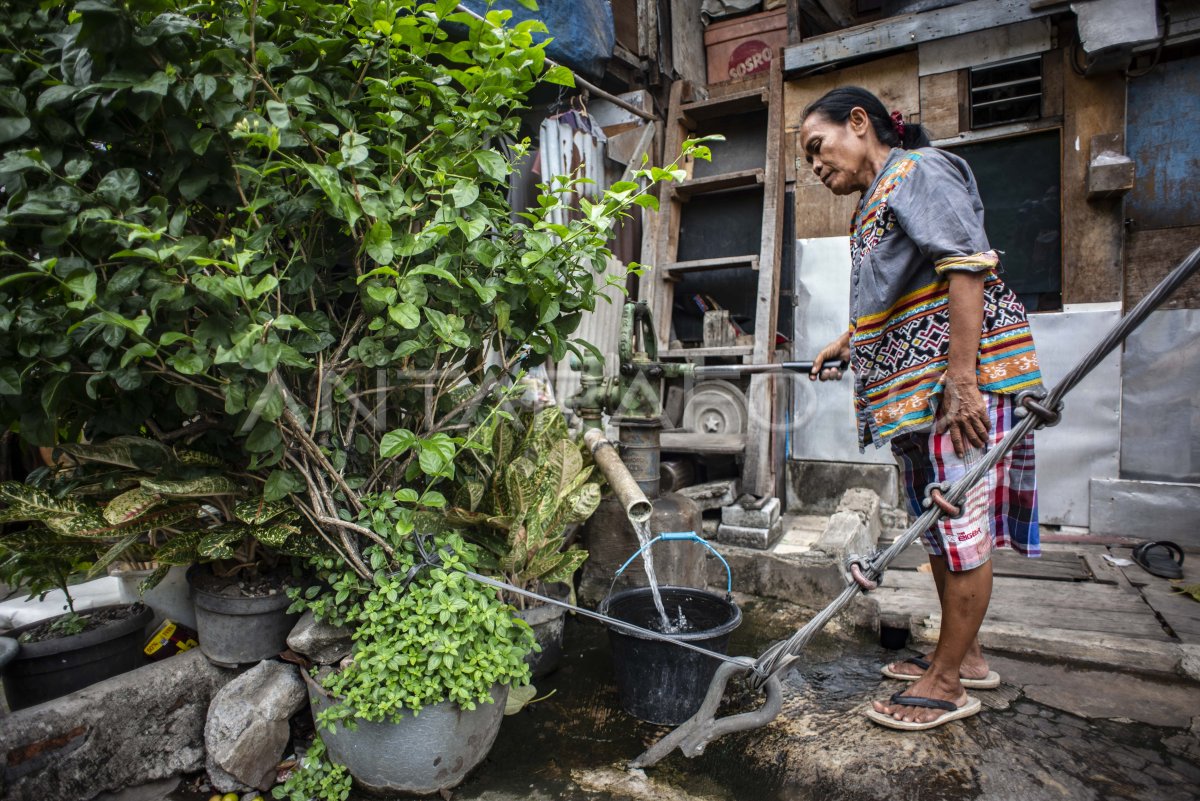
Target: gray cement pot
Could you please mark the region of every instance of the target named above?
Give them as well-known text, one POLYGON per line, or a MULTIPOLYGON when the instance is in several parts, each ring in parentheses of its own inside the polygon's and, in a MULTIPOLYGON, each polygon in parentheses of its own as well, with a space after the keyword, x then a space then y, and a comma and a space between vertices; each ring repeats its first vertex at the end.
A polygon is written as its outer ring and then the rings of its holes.
POLYGON ((195 613, 200 649, 208 659, 217 665, 231 667, 272 657, 286 649, 286 638, 299 617, 299 613, 287 614, 287 608, 292 602, 283 590, 273 596, 253 597, 223 596, 196 587, 194 581, 199 565, 187 571, 195 613))
MULTIPOLYGON (((531 626, 538 644, 541 648, 540 652, 530 651, 525 658, 525 662, 530 665, 532 678, 537 679, 550 673, 557 668, 562 657, 564 628, 566 609, 552 604, 543 604, 516 611, 515 616, 523 620, 531 626)), ((548 597, 566 601, 569 597, 569 587, 564 583, 557 583, 547 588, 544 594, 548 597)))
MULTIPOLYGON (((498 733, 503 717, 508 691, 507 686, 495 685, 490 692, 494 703, 478 705, 470 712, 449 701, 423 708, 418 715, 406 715, 397 723, 358 721, 355 732, 339 726, 336 733, 320 732, 330 758, 345 766, 359 787, 372 793, 426 795, 455 787, 486 757, 498 733)), ((304 672, 314 716, 334 702, 304 672)))

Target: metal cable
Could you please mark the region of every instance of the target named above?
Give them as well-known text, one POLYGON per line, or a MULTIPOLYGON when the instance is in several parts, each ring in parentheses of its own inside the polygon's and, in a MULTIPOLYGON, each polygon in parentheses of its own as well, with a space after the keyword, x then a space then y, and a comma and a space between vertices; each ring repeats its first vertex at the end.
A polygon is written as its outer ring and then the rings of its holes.
POLYGON ((559 600, 540 595, 536 593, 518 588, 506 583, 468 571, 464 571, 469 578, 486 585, 554 605, 596 620, 608 626, 655 640, 670 643, 721 661, 746 667, 746 658, 732 656, 709 650, 673 636, 641 627, 559 600))
MULTIPOLYGON (((1066 394, 1076 386, 1119 345, 1169 296, 1194 274, 1200 264, 1200 248, 1197 248, 1110 330, 1045 397, 1040 404, 1053 413, 1057 410, 1066 394)), ((863 590, 852 582, 838 597, 791 637, 772 646, 759 657, 754 667, 756 685, 786 669, 797 660, 799 653, 816 634, 863 590)), ((952 504, 958 505, 969 490, 1041 421, 1034 413, 1027 413, 987 455, 942 494, 952 504)), ((945 514, 937 505, 932 505, 910 527, 885 550, 877 552, 863 563, 865 573, 871 580, 878 580, 888 565, 926 530, 938 522, 945 514)))

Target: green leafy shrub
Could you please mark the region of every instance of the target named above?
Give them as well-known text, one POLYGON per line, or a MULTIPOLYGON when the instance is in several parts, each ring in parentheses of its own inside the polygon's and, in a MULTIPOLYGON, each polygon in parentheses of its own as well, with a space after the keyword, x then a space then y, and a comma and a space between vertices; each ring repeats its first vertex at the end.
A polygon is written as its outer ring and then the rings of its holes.
MULTIPOLYGON (((480 476, 464 481, 457 495, 458 504, 446 512, 449 522, 467 526, 466 535, 483 549, 482 568, 521 590, 542 591, 548 583, 569 582, 588 556, 582 548, 564 548, 567 526, 587 520, 601 500, 601 484, 592 478, 594 469, 588 453, 570 436, 561 410, 556 405, 537 411, 527 411, 515 417, 498 417, 491 425, 490 447, 479 460, 480 476)), ((510 599, 521 608, 530 602, 519 596, 510 599)))
MULTIPOLYGON (((277 0, 248 4, 231 0, 87 0, 18 5, 0 18, 0 145, 4 204, 0 211, 0 424, 39 445, 149 433, 164 441, 186 432, 204 450, 223 454, 272 501, 290 497, 328 549, 366 579, 374 573, 359 551, 372 534, 355 523, 365 495, 405 486, 431 501, 430 484, 454 480, 464 432, 488 414, 497 390, 527 366, 577 348, 568 338, 599 295, 612 227, 636 205, 654 207, 653 183, 686 175, 674 164, 637 171, 638 182, 616 183, 563 226, 548 217, 577 182, 572 176, 548 176, 534 208, 515 214, 507 199, 509 175, 529 144, 516 138, 528 93, 539 81, 571 82, 563 68, 547 70, 536 20, 507 27, 508 12, 490 11, 483 20, 456 11, 455 0, 277 0)), ((683 155, 706 159, 708 150, 693 140, 683 155)))

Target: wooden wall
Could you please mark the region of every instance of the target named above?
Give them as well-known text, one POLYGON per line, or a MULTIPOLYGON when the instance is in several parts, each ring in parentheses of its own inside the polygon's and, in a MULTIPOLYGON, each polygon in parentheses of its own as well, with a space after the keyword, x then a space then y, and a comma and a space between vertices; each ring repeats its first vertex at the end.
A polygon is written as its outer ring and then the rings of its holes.
POLYGON ((847 235, 858 196, 836 197, 819 182, 802 156, 799 145, 799 130, 803 109, 829 90, 841 85, 859 85, 877 94, 888 108, 902 111, 907 116, 920 109, 920 95, 917 67, 917 53, 912 51, 856 66, 786 83, 784 103, 785 113, 785 162, 788 182, 794 181, 795 203, 795 229, 797 239, 847 235))
MULTIPOLYGON (((799 150, 798 133, 802 109, 826 91, 840 85, 860 85, 878 94, 887 106, 924 125, 937 143, 978 142, 1058 128, 1062 137, 1062 251, 1064 304, 1116 301, 1123 297, 1125 240, 1121 199, 1087 200, 1087 172, 1092 136, 1125 132, 1125 77, 1119 72, 1085 78, 1071 70, 1069 46, 1053 46, 1070 41, 1074 30, 1066 23, 1056 31, 1025 31, 1021 54, 1043 51, 1043 107, 1041 120, 978 131, 969 131, 967 70, 961 68, 980 47, 977 34, 926 43, 910 51, 855 66, 787 82, 785 89, 786 129, 784 155, 795 196, 795 228, 797 238, 846 236, 857 197, 834 197, 816 180, 799 150), (936 45, 935 55, 924 52, 936 45)), ((1143 249, 1164 243, 1141 243, 1143 249)))

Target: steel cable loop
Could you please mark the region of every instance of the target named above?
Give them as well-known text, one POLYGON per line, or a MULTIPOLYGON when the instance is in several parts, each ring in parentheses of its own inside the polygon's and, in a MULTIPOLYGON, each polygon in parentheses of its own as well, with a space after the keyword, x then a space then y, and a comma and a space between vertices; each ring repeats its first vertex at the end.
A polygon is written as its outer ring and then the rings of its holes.
MULTIPOLYGON (((1056 385, 1038 403, 1044 409, 1054 414, 1061 408, 1064 397, 1119 345, 1168 297, 1196 272, 1200 264, 1200 247, 1198 247, 1111 329, 1107 335, 1056 385)), ((850 583, 837 598, 791 637, 768 648, 757 660, 753 669, 756 687, 790 666, 815 634, 863 590, 855 583, 850 583)), ((941 494, 951 505, 960 505, 967 492, 1033 429, 1043 422, 1035 411, 1021 418, 998 444, 947 490, 941 494)), ((868 579, 878 581, 888 565, 926 530, 930 528, 945 515, 943 509, 933 503, 892 545, 859 564, 868 579)))

